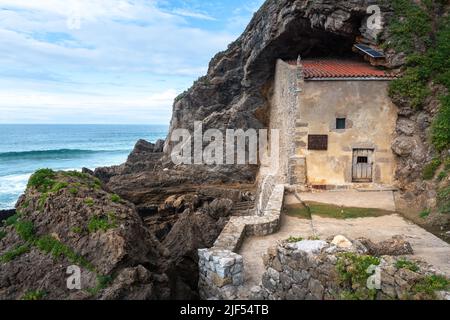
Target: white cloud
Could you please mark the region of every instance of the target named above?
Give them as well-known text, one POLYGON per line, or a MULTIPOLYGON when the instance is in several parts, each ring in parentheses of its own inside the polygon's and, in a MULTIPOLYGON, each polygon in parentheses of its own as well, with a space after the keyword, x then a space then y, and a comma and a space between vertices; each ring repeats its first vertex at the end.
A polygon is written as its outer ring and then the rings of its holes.
POLYGON ((217 19, 209 15, 204 13, 191 11, 186 9, 176 9, 172 11, 174 14, 182 16, 187 17, 205 20, 216 21, 217 19))
MULTIPOLYGON (((193 80, 206 72, 210 58, 218 51, 223 49, 238 36, 230 27, 218 28, 216 24, 225 23, 230 17, 224 14, 221 21, 207 9, 212 7, 199 1, 183 2, 176 9, 171 1, 166 1, 169 7, 160 8, 161 0, 0 0, 0 109, 0 122, 20 122, 21 110, 26 111, 26 121, 32 121, 34 109, 36 120, 72 118, 74 122, 81 121, 77 107, 85 111, 94 108, 97 115, 103 114, 103 119, 112 119, 113 109, 119 112, 121 106, 137 111, 143 109, 149 110, 148 115, 155 114, 159 121, 170 119, 172 102, 175 95, 190 86, 193 80), (68 28, 68 17, 80 16, 80 29, 68 28), (210 29, 208 23, 216 25, 210 29)), ((246 9, 237 13, 239 24, 245 23, 245 16, 249 14, 246 9)))

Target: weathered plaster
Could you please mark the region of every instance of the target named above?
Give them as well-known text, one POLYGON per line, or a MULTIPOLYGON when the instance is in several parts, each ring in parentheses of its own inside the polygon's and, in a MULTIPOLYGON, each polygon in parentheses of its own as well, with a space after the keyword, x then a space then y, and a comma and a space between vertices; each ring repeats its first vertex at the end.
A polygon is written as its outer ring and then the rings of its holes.
POLYGON ((397 109, 388 96, 388 81, 347 81, 305 81, 299 100, 300 115, 296 122, 309 123, 304 129, 308 134, 327 134, 329 138, 328 151, 309 151, 304 143, 297 142, 297 156, 306 156, 307 166, 307 182, 312 185, 341 185, 352 184, 352 165, 353 149, 358 148, 374 149, 374 165, 373 182, 379 184, 393 185, 395 166, 395 157, 391 149, 397 118, 397 109), (347 130, 337 130, 335 123, 337 117, 345 117, 347 121, 347 130))

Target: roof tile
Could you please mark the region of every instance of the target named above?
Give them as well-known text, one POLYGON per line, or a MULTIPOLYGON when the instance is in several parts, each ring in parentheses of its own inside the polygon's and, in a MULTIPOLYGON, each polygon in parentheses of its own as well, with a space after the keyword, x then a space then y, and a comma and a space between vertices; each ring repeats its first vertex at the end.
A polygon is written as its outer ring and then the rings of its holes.
MULTIPOLYGON (((325 59, 312 59, 310 60, 301 60, 304 68, 305 79, 326 78, 370 78, 391 79, 396 77, 387 72, 379 69, 367 63, 353 60, 325 59)), ((297 61, 290 61, 287 63, 297 65, 297 61)))

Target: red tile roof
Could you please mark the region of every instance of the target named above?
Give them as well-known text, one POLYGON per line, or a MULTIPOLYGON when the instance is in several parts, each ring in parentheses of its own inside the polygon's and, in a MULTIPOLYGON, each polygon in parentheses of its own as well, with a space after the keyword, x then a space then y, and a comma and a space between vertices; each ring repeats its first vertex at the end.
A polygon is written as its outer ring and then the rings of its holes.
MULTIPOLYGON (((304 73, 305 79, 341 78, 371 78, 390 79, 395 78, 395 76, 377 68, 372 66, 368 63, 352 60, 324 59, 318 59, 314 60, 301 60, 304 68, 304 73)), ((296 65, 297 61, 289 61, 289 64, 296 65)))

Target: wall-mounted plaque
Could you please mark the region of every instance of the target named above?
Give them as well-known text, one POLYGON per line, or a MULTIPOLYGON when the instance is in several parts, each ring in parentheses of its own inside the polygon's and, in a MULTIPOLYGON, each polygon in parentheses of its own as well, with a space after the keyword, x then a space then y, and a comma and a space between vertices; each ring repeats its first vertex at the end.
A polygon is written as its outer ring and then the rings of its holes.
POLYGON ((309 135, 308 138, 308 150, 328 150, 328 135, 309 135))

